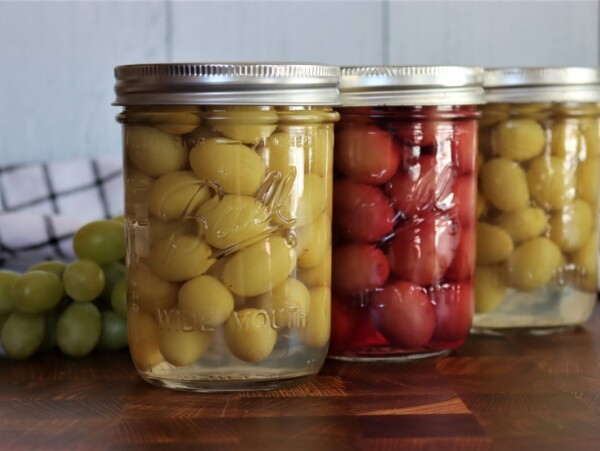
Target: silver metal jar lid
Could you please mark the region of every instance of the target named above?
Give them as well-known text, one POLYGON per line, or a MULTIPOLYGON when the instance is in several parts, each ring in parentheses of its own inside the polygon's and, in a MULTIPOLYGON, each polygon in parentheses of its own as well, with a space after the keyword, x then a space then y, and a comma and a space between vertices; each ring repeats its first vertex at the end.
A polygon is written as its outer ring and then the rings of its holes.
POLYGON ((600 72, 597 68, 581 67, 551 67, 525 68, 494 68, 486 69, 484 76, 484 86, 486 94, 486 101, 491 103, 504 102, 520 103, 533 102, 593 102, 600 101, 600 72))
POLYGON ((408 106, 429 105, 467 105, 483 103, 483 69, 475 67, 439 66, 349 66, 341 68, 340 97, 343 106, 367 106, 404 105, 408 106))
POLYGON ((119 66, 115 68, 115 85, 116 99, 113 105, 190 105, 214 104, 237 105, 333 105, 339 103, 339 92, 338 88, 340 71, 337 66, 315 64, 257 63, 245 63, 176 63, 133 65, 119 66))

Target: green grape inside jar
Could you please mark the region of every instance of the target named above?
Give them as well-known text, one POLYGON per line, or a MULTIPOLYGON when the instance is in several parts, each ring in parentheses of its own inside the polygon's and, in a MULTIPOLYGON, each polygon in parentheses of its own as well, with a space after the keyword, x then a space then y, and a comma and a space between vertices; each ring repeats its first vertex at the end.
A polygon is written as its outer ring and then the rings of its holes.
POLYGON ((221 391, 271 389, 308 378, 317 373, 326 358, 330 329, 330 305, 333 123, 339 118, 330 106, 337 102, 339 69, 333 66, 264 64, 198 64, 127 65, 116 68, 116 104, 125 107, 118 118, 123 125, 126 193, 127 281, 126 291, 130 354, 141 377, 154 384, 180 390, 221 391))
POLYGON ((525 332, 539 334, 569 330, 584 323, 592 313, 597 298, 598 280, 598 197, 600 185, 600 72, 591 68, 489 69, 484 76, 488 104, 484 107, 479 132, 479 192, 477 200, 477 250, 475 331, 486 333, 525 332))

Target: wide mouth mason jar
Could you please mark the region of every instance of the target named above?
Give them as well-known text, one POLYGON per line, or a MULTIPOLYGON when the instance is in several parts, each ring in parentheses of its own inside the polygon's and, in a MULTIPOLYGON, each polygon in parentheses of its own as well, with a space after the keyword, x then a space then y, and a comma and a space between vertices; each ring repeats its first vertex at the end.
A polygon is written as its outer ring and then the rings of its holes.
POLYGON ((330 332, 330 308, 333 124, 340 117, 330 106, 338 102, 339 67, 307 64, 200 63, 136 65, 116 67, 116 104, 125 107, 117 119, 123 124, 126 191, 127 283, 129 343, 132 359, 141 377, 154 384, 182 390, 215 391, 270 389, 308 378, 318 372, 326 356, 330 332))
POLYGON ((600 184, 600 136, 599 132, 600 72, 592 68, 506 68, 486 70, 484 77, 487 104, 484 108, 479 133, 479 193, 477 201, 477 255, 475 331, 486 333, 524 332, 541 334, 570 329, 585 322, 591 314, 596 301, 598 246, 598 192, 600 184))
POLYGON ((483 101, 482 69, 459 67, 346 67, 342 68, 340 122, 336 128, 333 224, 332 333, 329 356, 345 360, 406 360, 443 354, 461 345, 469 333, 472 318, 475 229, 477 106, 483 101))

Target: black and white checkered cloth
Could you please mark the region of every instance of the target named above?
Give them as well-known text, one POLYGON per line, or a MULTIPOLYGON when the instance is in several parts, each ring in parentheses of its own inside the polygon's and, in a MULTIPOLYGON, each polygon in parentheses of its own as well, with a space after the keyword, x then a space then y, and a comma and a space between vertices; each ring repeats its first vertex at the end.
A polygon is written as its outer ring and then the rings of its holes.
POLYGON ((37 262, 49 259, 70 260, 74 257, 71 239, 76 230, 89 221, 121 215, 123 211, 122 159, 116 156, 91 160, 73 160, 42 164, 20 165, 0 167, 0 268, 22 270, 37 262))

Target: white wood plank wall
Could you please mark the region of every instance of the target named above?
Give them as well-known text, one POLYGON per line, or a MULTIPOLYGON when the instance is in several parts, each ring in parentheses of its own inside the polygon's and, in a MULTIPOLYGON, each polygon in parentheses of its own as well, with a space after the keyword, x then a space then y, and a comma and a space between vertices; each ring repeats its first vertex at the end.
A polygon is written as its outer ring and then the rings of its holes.
POLYGON ((496 66, 507 65, 598 65, 600 54, 600 11, 598 1, 396 1, 392 0, 266 1, 176 1, 172 0, 116 2, 86 1, 55 2, 0 1, 0 165, 47 159, 47 160, 120 153, 120 129, 113 119, 118 109, 111 106, 113 81, 112 68, 118 64, 167 61, 218 60, 265 60, 331 62, 337 64, 461 64, 496 66))

